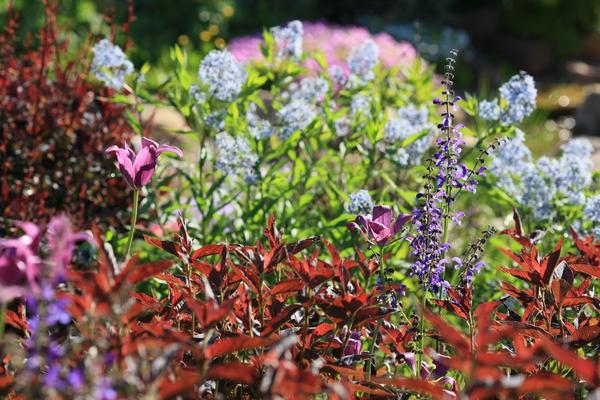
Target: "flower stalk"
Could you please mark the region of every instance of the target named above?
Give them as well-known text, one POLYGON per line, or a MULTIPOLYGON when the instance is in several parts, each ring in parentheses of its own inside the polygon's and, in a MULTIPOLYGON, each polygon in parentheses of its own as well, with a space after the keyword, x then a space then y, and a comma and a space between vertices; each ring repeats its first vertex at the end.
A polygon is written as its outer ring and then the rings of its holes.
POLYGON ((138 213, 139 191, 140 190, 134 189, 133 200, 133 208, 131 222, 126 251, 126 259, 129 259, 132 244, 136 228, 138 213))

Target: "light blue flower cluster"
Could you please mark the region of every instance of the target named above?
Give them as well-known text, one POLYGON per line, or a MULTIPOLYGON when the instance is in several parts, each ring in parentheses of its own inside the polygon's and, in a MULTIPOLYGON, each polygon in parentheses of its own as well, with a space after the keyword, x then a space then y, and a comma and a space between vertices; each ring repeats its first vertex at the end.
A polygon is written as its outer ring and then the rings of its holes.
POLYGON ((522 189, 520 183, 520 179, 525 173, 525 171, 533 166, 531 150, 525 144, 525 133, 517 128, 514 138, 502 142, 497 148, 491 157, 488 166, 489 172, 497 178, 498 182, 498 187, 514 198, 517 202, 521 202, 522 198, 522 189))
POLYGON ((92 50, 94 56, 92 65, 91 72, 108 87, 118 90, 122 88, 125 82, 125 78, 134 71, 133 64, 127 58, 120 47, 111 43, 109 39, 103 39, 96 44, 92 50))
POLYGON ((223 132, 217 135, 215 143, 217 151, 215 167, 220 170, 226 175, 241 176, 246 183, 252 184, 256 182, 258 178, 255 169, 258 159, 257 155, 252 151, 246 139, 242 137, 233 137, 227 133, 223 132))
POLYGON ((521 200, 521 204, 531 211, 533 218, 537 220, 549 220, 554 216, 555 212, 553 205, 553 200, 556 194, 557 190, 556 186, 552 179, 544 175, 538 166, 531 164, 526 166, 523 170, 521 178, 522 191, 521 200))
POLYGON ((524 72, 513 76, 499 88, 500 101, 497 97, 489 101, 483 100, 479 105, 479 114, 482 119, 489 120, 498 120, 505 125, 510 125, 519 123, 532 113, 536 107, 537 91, 533 77, 524 72))
POLYGON ((266 139, 272 136, 273 129, 269 121, 259 116, 257 111, 257 107, 255 103, 250 103, 249 107, 246 113, 246 121, 248 125, 248 130, 251 136, 259 140, 266 139))
POLYGON ((271 32, 275 40, 277 49, 276 57, 280 59, 287 58, 294 59, 298 59, 302 56, 303 50, 303 26, 302 22, 296 20, 288 23, 287 27, 275 27, 271 28, 271 32))
POLYGON ((190 97, 195 105, 199 105, 203 104, 206 100, 206 93, 203 91, 201 89, 198 85, 192 84, 189 91, 190 97))
POLYGON ((600 238, 600 195, 596 195, 587 199, 587 201, 583 209, 583 214, 585 221, 590 223, 592 227, 591 230, 592 233, 597 239, 600 238))
POLYGON ((369 116, 371 107, 371 101, 369 97, 361 94, 356 94, 358 95, 353 96, 351 101, 350 108, 350 115, 353 117, 369 116))
POLYGON ((341 88, 345 87, 348 81, 348 77, 347 75, 342 68, 338 65, 333 65, 329 67, 328 71, 332 81, 334 84, 341 88))
POLYGON ((536 103, 537 91, 533 77, 523 72, 510 78, 510 80, 502 85, 499 89, 500 96, 507 102, 507 107, 502 110, 500 116, 501 124, 509 125, 521 122, 526 117, 530 115, 536 107, 536 103))
POLYGON ((369 40, 361 44, 356 45, 352 48, 348 58, 348 66, 353 75, 361 81, 370 81, 374 79, 374 74, 373 70, 379 61, 379 49, 377 44, 373 40, 369 40))
POLYGON ((557 158, 542 157, 536 161, 532 160, 531 152, 524 142, 524 132, 517 130, 516 137, 501 144, 492 155, 489 165, 489 172, 496 177, 498 186, 522 205, 530 210, 536 220, 548 220, 555 214, 555 207, 563 204, 582 205, 586 202, 584 191, 592 184, 591 144, 585 139, 575 139, 561 147, 561 156, 557 158))
POLYGON ((366 214, 371 214, 374 204, 370 195, 368 191, 363 189, 352 193, 349 196, 349 201, 346 205, 346 209, 349 213, 357 215, 366 214))
POLYGON ((304 130, 314 120, 317 114, 313 105, 300 98, 295 98, 277 112, 277 116, 281 123, 282 127, 279 132, 279 136, 284 140, 288 138, 291 134, 297 130, 304 130))
POLYGON ((479 115, 482 119, 490 121, 494 121, 499 119, 500 115, 500 107, 498 103, 498 99, 496 98, 492 100, 484 100, 480 102, 479 107, 479 115))
POLYGON ((396 162, 404 166, 418 164, 424 154, 430 146, 432 141, 434 126, 429 120, 429 112, 426 106, 418 108, 412 104, 397 110, 396 115, 389 119, 384 128, 384 140, 385 144, 394 145, 400 145, 406 139, 412 136, 426 131, 428 134, 412 142, 405 148, 401 148, 397 149, 393 157, 396 162))
POLYGON ((328 81, 320 77, 308 77, 301 80, 299 89, 294 95, 294 97, 299 98, 311 103, 322 102, 329 90, 329 86, 328 81))
POLYGON ((229 102, 235 100, 241 91, 247 77, 247 74, 243 66, 237 62, 233 55, 226 50, 211 50, 202 61, 198 73, 198 77, 203 83, 207 85, 209 93, 219 100, 229 102))

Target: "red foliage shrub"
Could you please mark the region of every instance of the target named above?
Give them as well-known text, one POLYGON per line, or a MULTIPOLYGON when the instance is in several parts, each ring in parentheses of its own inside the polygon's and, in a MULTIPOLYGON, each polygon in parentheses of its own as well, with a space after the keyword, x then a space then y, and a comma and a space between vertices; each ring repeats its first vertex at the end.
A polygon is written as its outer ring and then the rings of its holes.
POLYGON ((60 212, 70 214, 80 227, 87 226, 94 219, 113 217, 130 203, 122 179, 108 179, 113 170, 112 161, 103 155, 103 151, 107 144, 127 141, 131 134, 125 118, 123 107, 104 100, 98 88, 86 82, 87 65, 81 60, 64 60, 68 43, 59 41, 56 21, 56 5, 46 7, 46 23, 40 34, 40 45, 21 54, 15 50, 15 33, 18 22, 14 14, 9 18, 4 31, 0 36, 0 216, 0 234, 5 233, 12 219, 46 222, 48 218, 60 212))
MULTIPOLYGON (((439 307, 439 314, 425 308, 424 316, 427 321, 425 361, 419 372, 415 365, 421 320, 404 304, 395 309, 380 300, 381 291, 368 282, 378 267, 376 258, 368 259, 359 252, 356 259, 341 258, 334 246, 317 237, 286 243, 270 218, 264 241, 253 246, 233 244, 209 244, 196 248, 181 217, 173 241, 147 237, 145 241, 171 255, 173 259, 141 264, 136 256, 118 266, 95 229, 98 259, 97 270, 69 270, 66 286, 57 291, 58 295, 69 300, 70 329, 53 332, 53 340, 61 340, 65 349, 61 365, 86 365, 84 390, 94 391, 100 379, 107 379, 118 393, 136 393, 141 397, 180 398, 268 398, 307 399, 321 393, 332 399, 375 398, 405 398, 417 393, 433 399, 464 398, 477 399, 582 398, 600 388, 598 361, 598 299, 587 289, 597 273, 600 248, 589 241, 574 237, 581 254, 560 255, 560 245, 543 257, 531 239, 524 233, 515 214, 516 228, 505 231, 524 247, 518 252, 504 251, 517 266, 502 269, 522 282, 518 285, 502 284, 505 297, 476 304, 471 287, 459 286, 431 303, 439 307), (151 276, 163 284, 155 294, 134 290, 151 276), (371 348, 350 345, 356 333, 368 342, 376 335, 371 348), (319 243, 325 244, 326 255, 316 248, 319 243), (78 340, 66 340, 69 333, 78 340)), ((19 375, 0 374, 0 393, 21 393, 27 398, 41 398, 44 384, 19 384, 19 375)), ((22 312, 8 312, 7 321, 13 334, 25 336, 29 325, 22 312)), ((43 373, 33 379, 44 379, 43 373)))

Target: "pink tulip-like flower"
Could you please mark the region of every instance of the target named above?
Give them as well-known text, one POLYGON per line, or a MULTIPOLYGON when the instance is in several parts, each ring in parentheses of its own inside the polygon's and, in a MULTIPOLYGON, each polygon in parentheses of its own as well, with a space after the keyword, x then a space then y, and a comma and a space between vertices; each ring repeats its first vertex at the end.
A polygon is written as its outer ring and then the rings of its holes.
POLYGON ((41 271, 42 264, 38 254, 38 250, 41 237, 41 231, 38 226, 32 223, 27 223, 21 222, 16 224, 26 233, 18 239, 0 239, 0 302, 4 303, 38 289, 37 279, 41 271))
POLYGON ((106 149, 105 153, 115 153, 120 170, 124 178, 133 189, 138 190, 148 184, 154 174, 157 161, 160 154, 164 152, 171 152, 176 154, 180 157, 184 157, 181 149, 168 145, 161 145, 150 139, 142 137, 142 146, 137 155, 126 143, 123 148, 113 145, 106 149))
POLYGON ((348 226, 351 230, 357 230, 361 232, 369 242, 373 242, 378 245, 384 245, 398 233, 404 224, 413 217, 409 214, 400 214, 394 222, 393 219, 393 212, 391 208, 387 206, 382 206, 378 205, 373 208, 372 215, 359 215, 354 222, 349 223, 348 226))

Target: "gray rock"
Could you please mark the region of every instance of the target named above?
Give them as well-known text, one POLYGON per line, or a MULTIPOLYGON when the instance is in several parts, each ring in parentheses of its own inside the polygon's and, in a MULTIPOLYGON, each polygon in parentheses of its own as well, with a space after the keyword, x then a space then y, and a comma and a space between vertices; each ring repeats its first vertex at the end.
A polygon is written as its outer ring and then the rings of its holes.
POLYGON ((600 137, 600 90, 597 90, 589 94, 588 94, 583 103, 578 109, 575 116, 576 121, 575 130, 574 128, 576 134, 600 137))

